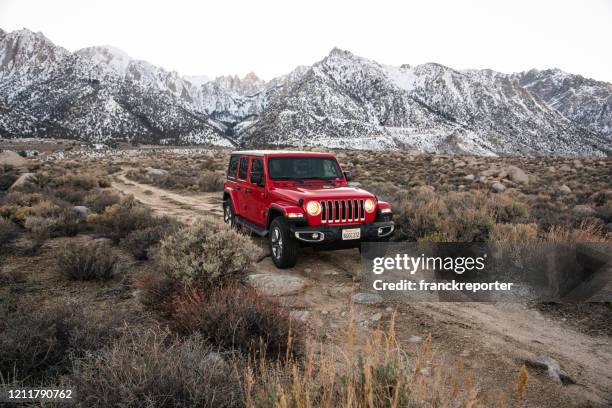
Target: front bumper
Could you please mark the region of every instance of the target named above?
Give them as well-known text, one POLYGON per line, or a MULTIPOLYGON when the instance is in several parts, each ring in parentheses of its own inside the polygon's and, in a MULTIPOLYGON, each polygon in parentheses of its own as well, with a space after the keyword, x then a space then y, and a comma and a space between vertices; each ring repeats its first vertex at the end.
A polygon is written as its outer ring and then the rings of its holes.
POLYGON ((395 226, 393 221, 383 221, 377 222, 354 225, 333 226, 323 225, 315 227, 301 226, 291 226, 291 235, 301 242, 306 244, 315 245, 325 245, 335 243, 340 243, 348 245, 354 244, 355 246, 365 241, 376 241, 390 238, 394 232, 395 226), (360 227, 360 239, 342 240, 342 229, 355 229, 360 227))

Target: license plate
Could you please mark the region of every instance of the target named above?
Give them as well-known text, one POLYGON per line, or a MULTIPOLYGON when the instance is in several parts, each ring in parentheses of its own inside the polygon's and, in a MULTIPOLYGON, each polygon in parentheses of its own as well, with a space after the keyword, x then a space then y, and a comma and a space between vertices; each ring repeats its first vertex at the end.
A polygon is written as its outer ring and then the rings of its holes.
POLYGON ((360 232, 361 232, 360 228, 355 228, 353 229, 343 229, 342 232, 342 240, 351 240, 360 239, 360 232))

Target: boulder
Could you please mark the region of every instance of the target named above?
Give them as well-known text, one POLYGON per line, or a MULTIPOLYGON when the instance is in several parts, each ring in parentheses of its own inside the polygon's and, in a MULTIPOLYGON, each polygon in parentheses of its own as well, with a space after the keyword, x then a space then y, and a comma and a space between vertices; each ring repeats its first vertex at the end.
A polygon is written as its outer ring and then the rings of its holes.
POLYGON ((573 191, 565 184, 560 187, 559 188, 559 192, 563 194, 569 194, 573 191))
POLYGON ((5 165, 16 166, 16 167, 25 165, 27 164, 27 160, 15 152, 8 150, 0 151, 0 165, 5 165))
POLYGON ((365 292, 359 292, 361 293, 357 293, 352 296, 352 300, 354 303, 361 304, 374 304, 381 303, 383 300, 382 296, 378 294, 367 293, 365 292))
POLYGON ((148 174, 152 176, 165 176, 169 174, 169 172, 165 170, 161 169, 154 168, 150 167, 148 167, 144 169, 147 173, 148 174))
POLYGON ((500 170, 495 168, 490 168, 490 169, 480 172, 481 175, 486 177, 490 177, 496 175, 500 172, 500 170))
POLYGON ((506 190, 506 186, 500 182, 496 182, 491 185, 492 189, 496 192, 502 192, 506 190))
POLYGON ((90 212, 89 208, 88 208, 84 206, 76 206, 72 207, 73 211, 78 214, 80 220, 82 220, 82 221, 86 219, 90 212))
POLYGON ((511 165, 506 170, 510 179, 511 180, 518 183, 525 184, 525 185, 529 184, 529 178, 527 174, 521 169, 515 166, 511 165))
POLYGON ((468 181, 473 181, 475 178, 474 174, 469 174, 465 176, 464 175, 464 179, 468 181))
POLYGON ((308 281, 303 278, 295 276, 269 273, 260 273, 256 274, 248 275, 248 284, 257 290, 262 294, 266 296, 284 296, 302 292, 308 285, 308 281))
POLYGON ((559 170, 563 172, 568 172, 572 170, 568 165, 564 164, 563 165, 559 167, 559 170))
POLYGON ((24 173, 20 175, 20 176, 11 186, 8 190, 12 190, 18 187, 20 187, 24 185, 28 182, 34 179, 35 175, 34 173, 24 173))

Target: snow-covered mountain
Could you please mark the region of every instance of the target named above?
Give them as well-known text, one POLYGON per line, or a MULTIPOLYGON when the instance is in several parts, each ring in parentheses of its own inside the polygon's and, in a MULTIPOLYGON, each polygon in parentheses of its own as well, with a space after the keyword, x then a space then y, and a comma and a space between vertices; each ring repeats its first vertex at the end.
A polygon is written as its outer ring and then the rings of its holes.
POLYGON ((335 49, 324 59, 312 67, 301 80, 290 84, 287 89, 271 102, 259 121, 245 131, 244 139, 250 144, 309 145, 374 148, 415 148, 428 151, 457 153, 462 152, 509 154, 597 154, 601 139, 580 128, 523 88, 509 76, 491 71, 459 71, 437 64, 395 67, 387 66, 354 55, 349 52, 335 49))
MULTIPOLYGON (((125 65, 104 63, 98 52, 95 58, 69 52, 53 44, 40 33, 33 33, 27 30, 21 30, 0 35, 0 134, 5 137, 35 137, 68 138, 98 142, 119 141, 131 141, 147 143, 213 143, 230 145, 230 141, 210 122, 207 116, 199 113, 169 90, 161 86, 152 86, 148 83, 137 81, 130 77, 142 64, 127 64, 124 76, 114 69, 124 69, 125 65)), ((147 78, 157 78, 154 73, 147 72, 147 78)), ((125 55, 113 53, 113 62, 118 54, 125 60, 125 55)), ((165 83, 171 83, 169 78, 165 83)))
POLYGON ((299 67, 290 73, 267 82, 250 73, 244 77, 224 76, 211 80, 206 76, 186 77, 131 57, 120 50, 109 46, 84 48, 73 53, 55 45, 41 34, 20 30, 10 33, 0 32, 0 135, 7 137, 57 137, 96 141, 132 141, 148 143, 206 143, 249 146, 275 145, 415 149, 434 152, 492 154, 571 154, 588 155, 605 154, 611 151, 610 84, 590 80, 557 71, 533 71, 509 75, 487 70, 458 71, 438 64, 388 66, 336 49, 311 67, 299 67))
POLYGON ((537 95, 550 106, 562 114, 590 131, 606 136, 608 140, 612 140, 612 84, 585 78, 579 75, 570 74, 557 69, 551 69, 542 71, 532 70, 512 75, 524 88, 537 95))

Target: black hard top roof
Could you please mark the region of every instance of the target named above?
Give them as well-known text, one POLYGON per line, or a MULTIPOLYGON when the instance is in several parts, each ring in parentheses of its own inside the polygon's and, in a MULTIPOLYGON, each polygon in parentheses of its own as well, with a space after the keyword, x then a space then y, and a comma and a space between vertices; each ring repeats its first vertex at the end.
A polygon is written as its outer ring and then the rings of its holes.
POLYGON ((333 155, 330 153, 317 152, 307 151, 301 151, 279 150, 245 150, 241 151, 232 151, 230 155, 246 155, 255 156, 274 155, 301 154, 324 155, 333 155))

